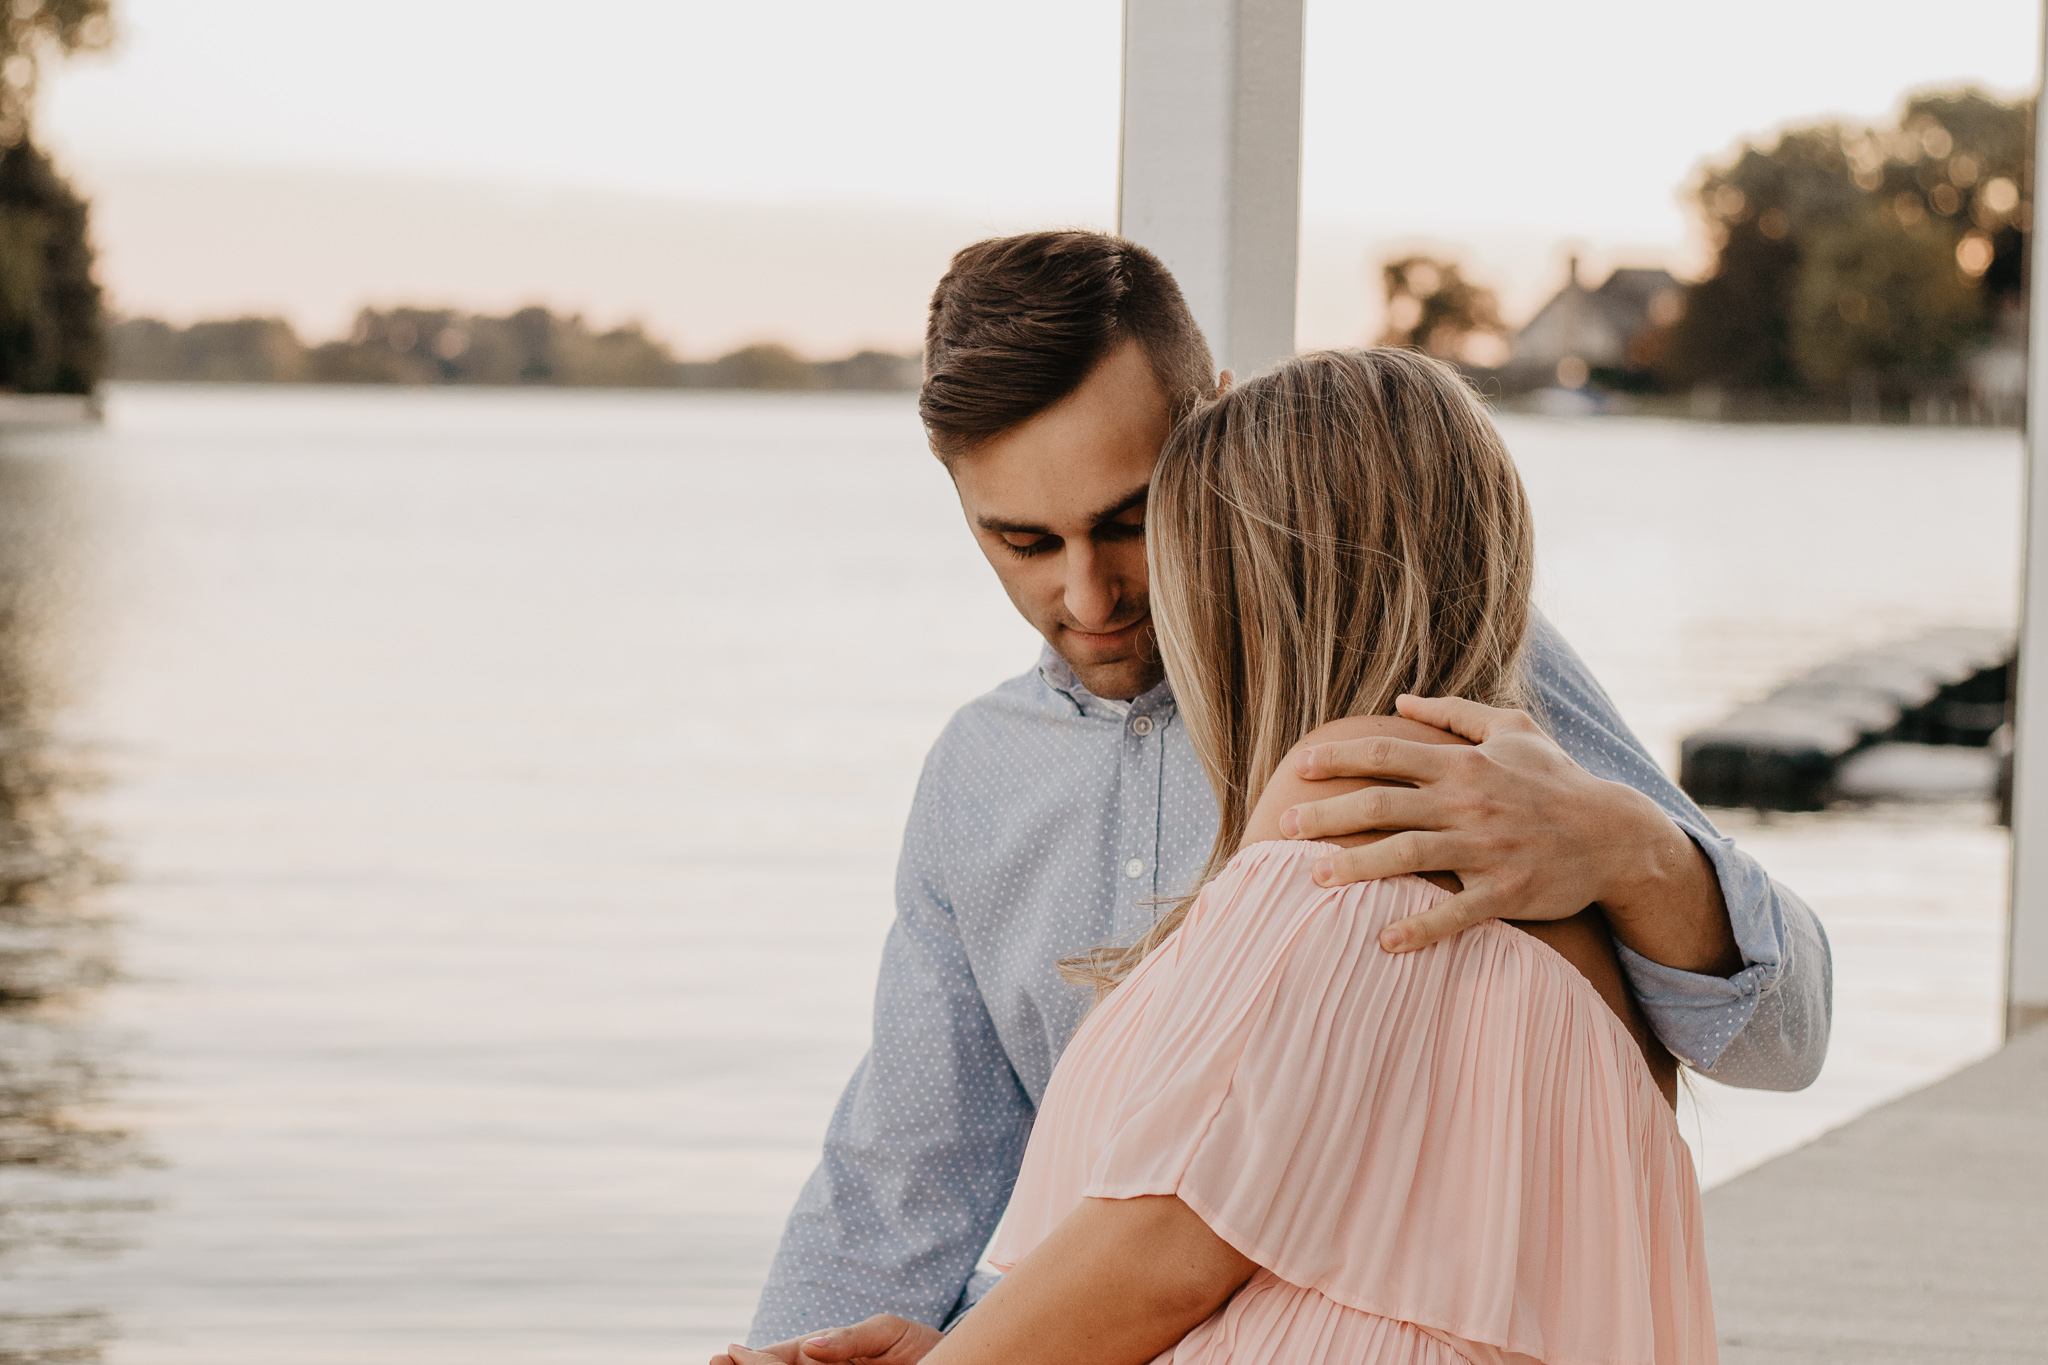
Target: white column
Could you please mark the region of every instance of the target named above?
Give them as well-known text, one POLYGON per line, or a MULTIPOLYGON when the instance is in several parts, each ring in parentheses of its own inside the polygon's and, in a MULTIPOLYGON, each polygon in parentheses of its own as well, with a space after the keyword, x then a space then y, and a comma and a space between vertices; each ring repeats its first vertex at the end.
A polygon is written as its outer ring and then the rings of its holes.
MULTIPOLYGON (((2007 1036, 2048 1019, 2048 270, 2039 249, 2048 221, 2048 176, 2036 169, 2031 240, 2026 448, 2024 573, 2016 690, 2014 797, 2011 834, 2013 850, 2007 972, 2007 1036)), ((2037 100, 2036 146, 2048 150, 2048 99, 2037 100)), ((2043 74, 2048 78, 2048 22, 2043 22, 2043 74)))
POLYGON ((1293 353, 1298 244, 1303 0, 1125 0, 1123 90, 1118 231, 1157 253, 1174 273, 1220 364, 1245 376, 1293 353))

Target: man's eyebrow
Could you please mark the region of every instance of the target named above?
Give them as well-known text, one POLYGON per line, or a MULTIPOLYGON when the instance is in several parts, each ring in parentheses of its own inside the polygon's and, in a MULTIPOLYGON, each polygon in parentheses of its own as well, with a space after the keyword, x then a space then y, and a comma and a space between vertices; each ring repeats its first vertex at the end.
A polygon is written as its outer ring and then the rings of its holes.
POLYGON ((1018 522, 996 517, 979 516, 976 523, 984 530, 998 534, 1027 534, 1048 536, 1052 534, 1049 529, 1041 525, 1018 522))
POLYGON ((1094 515, 1090 524, 1099 527, 1132 510, 1147 503, 1149 495, 1149 482, 1136 488, 1117 503, 1094 515))

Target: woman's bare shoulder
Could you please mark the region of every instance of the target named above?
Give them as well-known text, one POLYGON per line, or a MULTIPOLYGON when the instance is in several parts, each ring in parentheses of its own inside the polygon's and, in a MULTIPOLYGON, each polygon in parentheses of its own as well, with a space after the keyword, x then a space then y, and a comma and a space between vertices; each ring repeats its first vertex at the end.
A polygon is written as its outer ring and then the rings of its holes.
MULTIPOLYGON (((1359 716, 1337 719, 1314 729, 1294 746, 1267 781, 1246 828, 1244 844, 1285 838, 1279 827, 1279 816, 1291 807, 1377 785, 1400 785, 1367 778, 1338 778, 1311 780, 1301 777, 1294 766, 1297 755, 1306 748, 1334 741, 1384 737, 1430 744, 1468 744, 1463 738, 1421 723, 1396 716, 1359 716)), ((1361 835, 1332 842, 1349 843, 1368 842, 1375 836, 1361 835)))

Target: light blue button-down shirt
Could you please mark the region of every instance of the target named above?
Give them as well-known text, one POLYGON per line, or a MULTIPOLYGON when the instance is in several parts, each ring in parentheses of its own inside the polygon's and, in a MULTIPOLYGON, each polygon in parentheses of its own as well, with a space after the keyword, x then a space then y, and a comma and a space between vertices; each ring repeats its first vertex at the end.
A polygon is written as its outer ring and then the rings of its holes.
MULTIPOLYGON (((1075 951, 1135 935, 1151 922, 1158 898, 1185 891, 1198 875, 1215 833, 1215 805, 1165 683, 1129 703, 1095 698, 1049 648, 1035 669, 962 708, 929 753, 907 826, 897 874, 897 914, 881 962, 870 1049, 834 1110, 822 1161, 793 1209, 749 1336, 758 1345, 885 1311, 938 1326, 980 1295, 970 1276, 1006 1204, 1038 1105, 1062 1048, 1087 1007, 1088 993, 1061 981, 1054 964, 1075 951)), ((1714 829, 1653 761, 1567 643, 1539 616, 1532 636, 1531 671, 1548 729, 1583 768, 1649 794, 1698 842, 1715 866, 1746 966, 1731 979, 1678 972, 1621 949, 1624 966, 1653 1027, 1678 1057, 1721 1082, 1754 1088, 1797 1089, 1813 1080, 1826 1053, 1831 1003, 1829 948, 1813 912, 1714 829)))

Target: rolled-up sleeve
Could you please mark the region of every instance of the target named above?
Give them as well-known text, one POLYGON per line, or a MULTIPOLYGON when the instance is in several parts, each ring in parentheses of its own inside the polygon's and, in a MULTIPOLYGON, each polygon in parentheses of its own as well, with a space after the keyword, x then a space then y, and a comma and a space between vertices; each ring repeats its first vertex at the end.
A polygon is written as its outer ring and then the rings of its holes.
POLYGON ((801 1192, 781 1241, 749 1333, 750 1342, 764 1344, 886 1311, 938 1327, 952 1315, 1002 1211, 1021 1161, 1033 1110, 998 1037, 936 874, 939 834, 928 772, 912 811, 897 875, 897 914, 884 951, 875 1005, 872 1045, 840 1099, 827 1132, 822 1161, 801 1192))
POLYGON ((1816 916, 1793 892, 1774 881, 1732 841, 1681 819, 1677 820, 1714 865, 1745 967, 1727 978, 1679 971, 1617 945, 1624 967, 1651 1025, 1675 1055, 1703 1074, 1725 1084, 1751 1089, 1798 1090, 1814 1081, 1826 1056, 1831 1018, 1831 957, 1824 931, 1816 916))
POLYGON ((1824 929, 1809 907, 1716 829, 1650 756, 1577 655, 1547 621, 1538 616, 1532 634, 1531 671, 1544 721, 1565 751, 1594 775, 1627 784, 1656 801, 1705 853, 1715 870, 1744 967, 1731 977, 1702 975, 1665 967, 1618 944, 1622 963, 1653 1030, 1678 1058, 1718 1082, 1742 1088, 1796 1091, 1814 1081, 1826 1057, 1831 1019, 1831 957, 1824 929))

